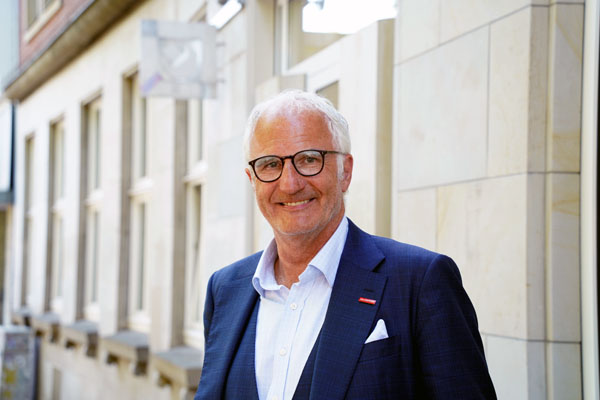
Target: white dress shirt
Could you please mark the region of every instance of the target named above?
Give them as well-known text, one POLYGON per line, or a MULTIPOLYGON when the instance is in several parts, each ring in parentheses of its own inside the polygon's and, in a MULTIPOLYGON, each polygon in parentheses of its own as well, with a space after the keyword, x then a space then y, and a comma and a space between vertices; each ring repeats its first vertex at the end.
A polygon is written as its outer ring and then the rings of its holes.
POLYGON ((252 279, 253 286, 260 296, 260 302, 257 321, 255 351, 255 365, 258 394, 260 400, 290 400, 293 396, 306 362, 315 343, 324 321, 331 293, 348 230, 348 220, 344 217, 333 235, 309 263, 307 267, 290 289, 276 283, 273 266, 277 256, 277 244, 273 239, 261 256, 255 273, 252 279))

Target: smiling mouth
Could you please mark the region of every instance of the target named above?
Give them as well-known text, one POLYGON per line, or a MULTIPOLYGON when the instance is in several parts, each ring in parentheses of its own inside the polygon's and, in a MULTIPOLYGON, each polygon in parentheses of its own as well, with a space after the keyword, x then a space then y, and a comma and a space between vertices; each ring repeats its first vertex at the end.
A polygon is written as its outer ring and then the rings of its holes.
POLYGON ((295 206, 305 204, 309 202, 311 200, 302 200, 304 201, 292 202, 282 202, 281 204, 285 206, 295 206))

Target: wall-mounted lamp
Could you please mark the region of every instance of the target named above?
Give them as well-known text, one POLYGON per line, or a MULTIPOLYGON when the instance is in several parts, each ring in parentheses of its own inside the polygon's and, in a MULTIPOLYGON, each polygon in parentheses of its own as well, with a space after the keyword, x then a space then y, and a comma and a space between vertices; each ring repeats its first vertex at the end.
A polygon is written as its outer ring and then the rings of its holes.
POLYGON ((244 4, 244 0, 219 0, 218 2, 222 5, 219 11, 209 20, 209 24, 216 27, 217 29, 221 29, 225 25, 241 10, 244 4))

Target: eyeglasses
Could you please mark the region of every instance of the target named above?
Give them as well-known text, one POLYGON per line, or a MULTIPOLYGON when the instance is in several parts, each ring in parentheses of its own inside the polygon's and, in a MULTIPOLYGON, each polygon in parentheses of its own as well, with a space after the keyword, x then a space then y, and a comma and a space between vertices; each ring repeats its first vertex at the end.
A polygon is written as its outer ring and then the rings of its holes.
POLYGON ((303 150, 294 154, 282 157, 274 155, 269 155, 260 157, 253 160, 248 163, 253 169, 255 175, 261 182, 273 182, 280 178, 282 174, 284 165, 286 159, 291 159, 292 164, 297 172, 301 175, 306 177, 318 175, 323 170, 324 166, 325 155, 329 153, 336 154, 346 154, 338 151, 333 151, 309 149, 310 150, 303 150))

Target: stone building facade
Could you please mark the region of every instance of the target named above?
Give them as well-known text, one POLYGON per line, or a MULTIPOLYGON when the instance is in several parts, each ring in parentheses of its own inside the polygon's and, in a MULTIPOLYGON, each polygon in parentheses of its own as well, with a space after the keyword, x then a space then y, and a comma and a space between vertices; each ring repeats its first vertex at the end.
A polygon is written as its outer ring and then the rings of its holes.
POLYGON ((349 120, 355 163, 353 181, 346 199, 347 215, 365 230, 446 253, 456 260, 478 315, 489 368, 500 399, 598 398, 596 207, 597 112, 598 88, 598 1, 513 0, 491 1, 398 0, 396 18, 372 23, 356 32, 342 35, 302 32, 302 0, 246 0, 240 11, 218 30, 217 68, 219 77, 216 99, 186 100, 140 96, 140 20, 211 21, 225 6, 218 0, 160 0, 128 1, 40 0, 21 3, 20 65, 12 80, 5 85, 3 97, 16 104, 16 163, 15 202, 7 221, 6 315, 13 323, 29 325, 40 342, 38 393, 40 398, 83 399, 126 398, 152 399, 191 398, 201 372, 203 345, 201 317, 207 279, 215 270, 262 248, 272 235, 256 206, 244 170, 241 146, 245 120, 254 104, 288 87, 318 92, 331 100, 349 120))

